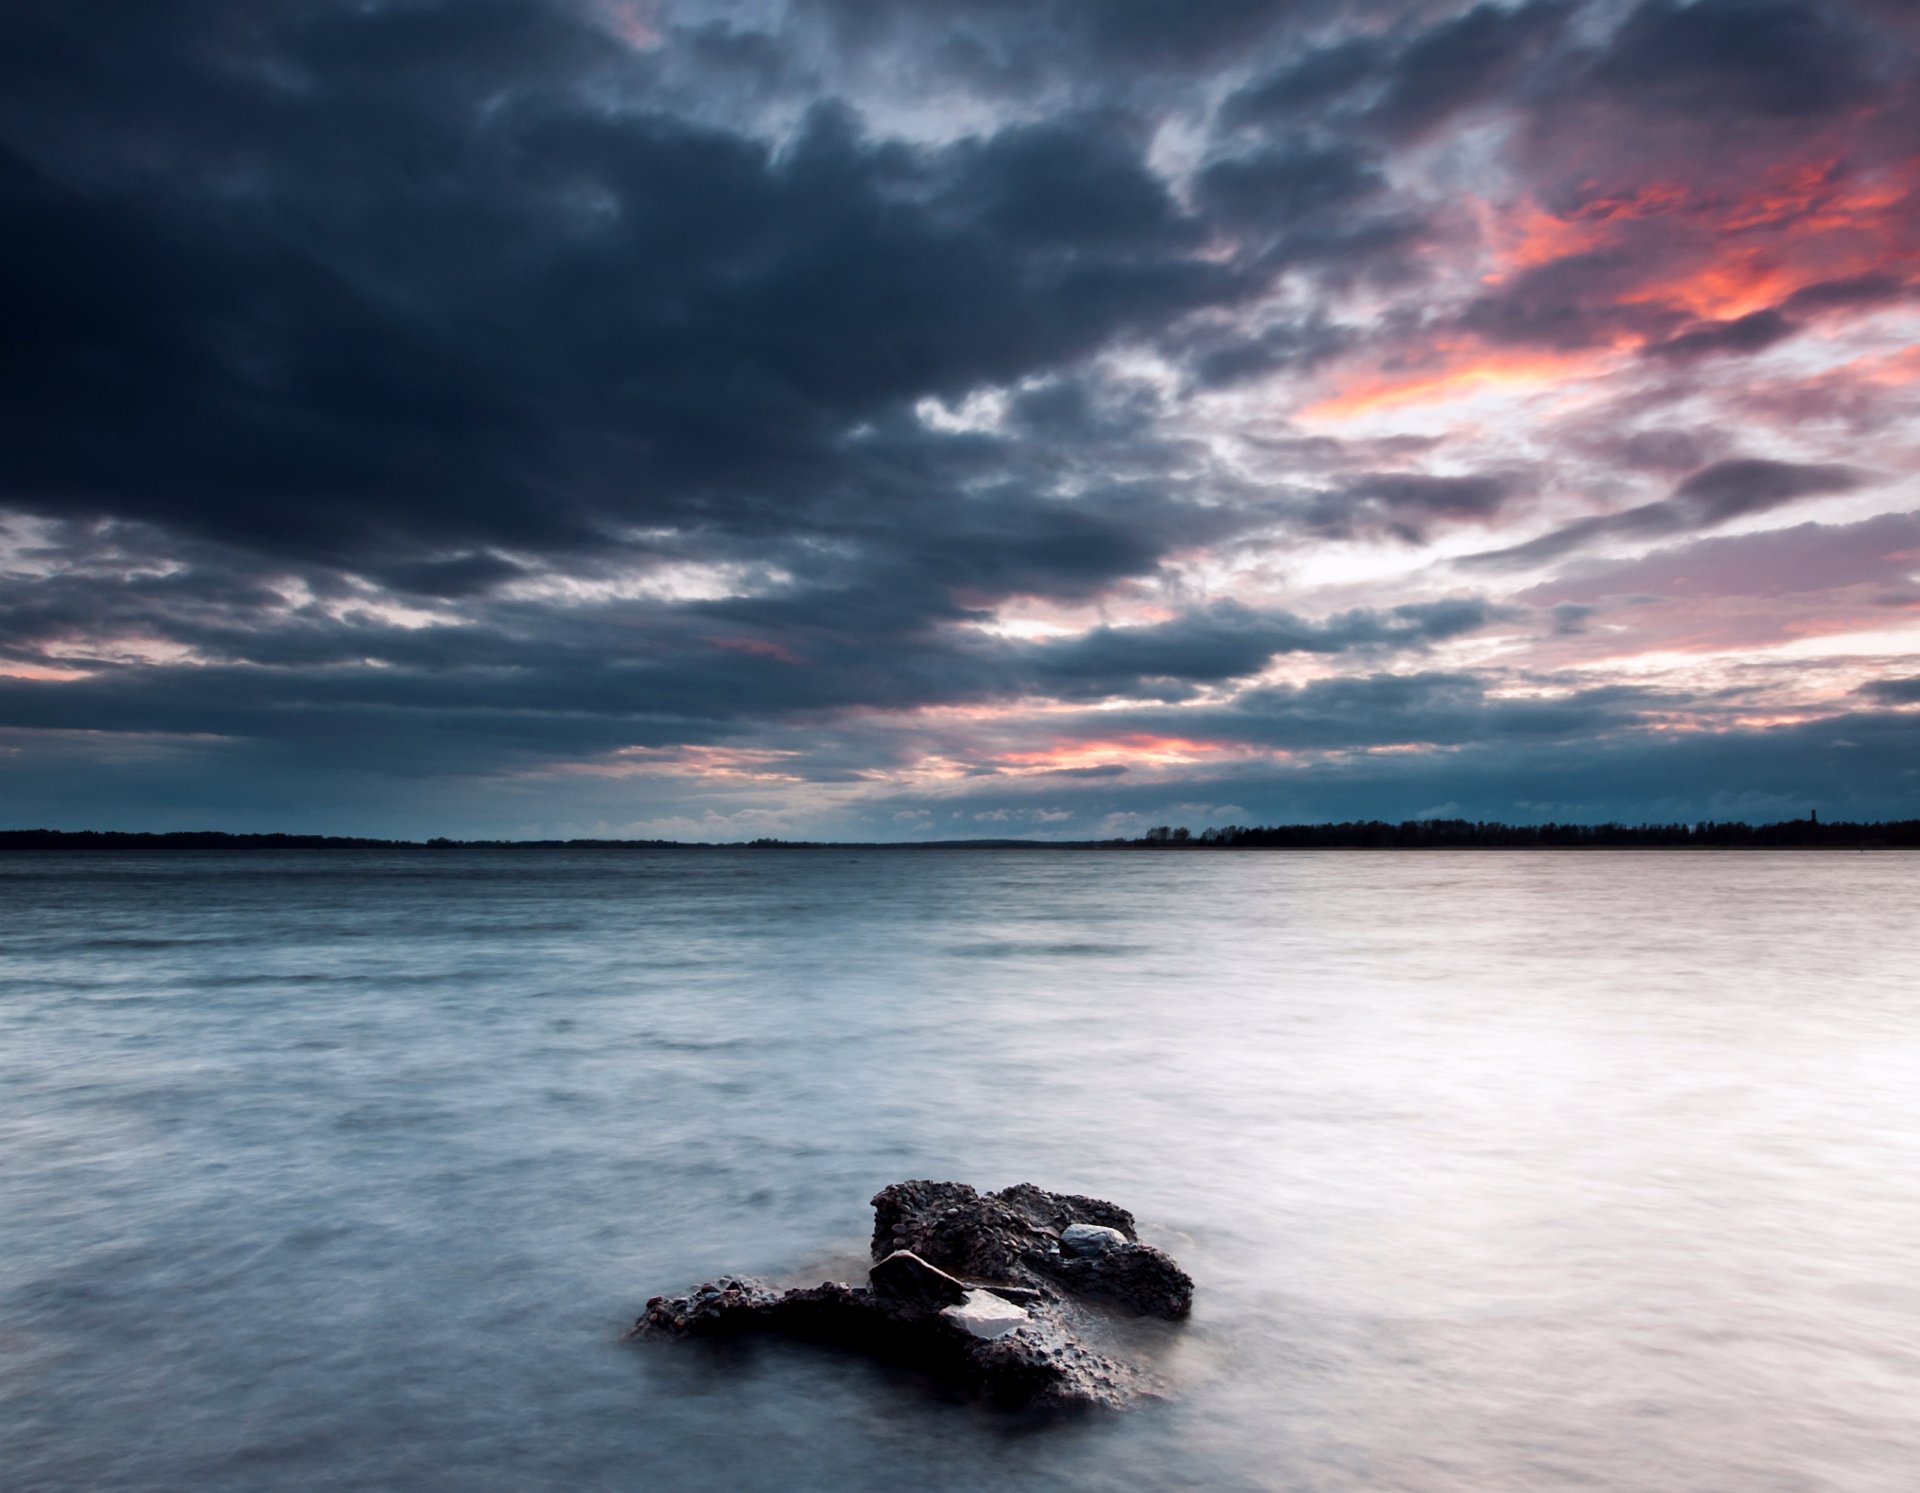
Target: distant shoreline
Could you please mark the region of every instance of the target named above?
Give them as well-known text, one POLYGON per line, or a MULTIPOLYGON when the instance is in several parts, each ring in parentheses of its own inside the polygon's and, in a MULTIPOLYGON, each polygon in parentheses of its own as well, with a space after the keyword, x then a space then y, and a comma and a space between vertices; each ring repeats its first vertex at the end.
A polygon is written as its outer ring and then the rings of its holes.
POLYGON ((0 851, 277 851, 306 850, 382 852, 603 850, 684 852, 982 850, 1185 852, 1252 850, 1424 850, 1789 849, 1822 850, 1920 849, 1920 820, 1861 823, 1823 823, 1812 817, 1760 825, 1735 822, 1651 825, 1521 825, 1463 820, 1369 821, 1212 829, 1198 833, 1162 826, 1139 838, 1062 841, 1005 838, 875 842, 757 840, 731 843, 632 839, 412 840, 274 833, 0 830, 0 851))

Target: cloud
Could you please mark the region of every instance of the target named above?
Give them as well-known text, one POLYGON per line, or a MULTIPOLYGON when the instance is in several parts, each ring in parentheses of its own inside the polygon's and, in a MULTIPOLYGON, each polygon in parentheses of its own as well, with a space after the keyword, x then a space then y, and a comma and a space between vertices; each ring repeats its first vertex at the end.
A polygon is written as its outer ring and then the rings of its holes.
POLYGON ((1912 508, 1912 315, 1920 279, 1919 22, 1891 0, 961 0, 935 7, 894 0, 660 0, 639 11, 563 0, 127 5, 0 6, 0 775, 9 799, 88 813, 362 829, 662 824, 847 834, 909 786, 932 796, 884 812, 1045 811, 1049 830, 1228 802, 1264 816, 1341 803, 1500 805, 1504 772, 1531 805, 1666 803, 1662 762, 1750 772, 1759 803, 1796 794, 1786 762, 1860 751, 1812 729, 1821 714, 1885 744, 1911 725, 1862 679, 1904 680, 1900 641, 1920 596, 1911 513, 1716 534, 1808 498, 1887 489, 1887 508, 1912 508), (1728 738, 1718 757, 1657 745, 1660 733, 1728 738), (1871 662, 1794 662, 1868 638, 1871 662), (1803 734, 1742 735, 1758 720, 1806 722, 1803 734), (1042 778, 1073 798, 1017 799, 1042 778))
POLYGON ((1703 322, 1670 339, 1648 345, 1644 350, 1646 355, 1680 361, 1722 354, 1742 354, 1759 352, 1794 335, 1800 329, 1777 310, 1768 308, 1732 320, 1703 322))
POLYGON ((931 9, 906 0, 811 0, 805 8, 832 18, 842 44, 866 48, 907 41, 916 55, 935 57, 963 76, 984 85, 1011 77, 1028 77, 1045 63, 1181 69, 1203 65, 1246 46, 1302 6, 1295 0, 1045 0, 1033 5, 1007 0, 965 0, 931 9), (1018 55, 1021 46, 1041 49, 1037 58, 1018 55))
POLYGON ((1284 229, 1382 191, 1386 182, 1367 154, 1352 144, 1328 147, 1297 144, 1216 160, 1197 173, 1193 188, 1197 201, 1212 219, 1229 226, 1284 229))
POLYGON ((643 110, 601 111, 582 94, 524 83, 589 45, 549 6, 378 9, 309 29, 268 13, 262 62, 305 73, 301 91, 254 87, 244 99, 249 159, 232 163, 195 136, 197 93, 215 84, 210 38, 187 25, 151 59, 157 115, 97 140, 74 127, 88 153, 118 151, 105 177, 87 182, 54 136, 0 159, 8 336, 0 481, 14 503, 41 512, 133 516, 259 549, 346 564, 419 564, 478 546, 553 554, 608 548, 634 528, 749 526, 777 500, 783 532, 807 525, 806 492, 859 477, 842 444, 849 430, 914 400, 1029 375, 1251 292, 1249 276, 1196 252, 1197 234, 1110 119, 1060 119, 928 149, 871 139, 845 105, 823 101, 784 145, 643 110), (355 198, 356 235, 324 249, 301 225, 330 217, 341 192, 355 198), (403 56, 415 70, 364 116, 354 107, 375 69, 403 56), (174 157, 166 183, 124 163, 174 157), (338 113, 325 133, 304 126, 316 106, 338 113), (220 175, 247 176, 247 190, 221 190, 220 175))
POLYGON ((1482 3, 1460 15, 1441 22, 1414 37, 1395 58, 1381 95, 1362 115, 1365 126, 1397 138, 1423 135, 1464 109, 1498 98, 1520 71, 1557 41, 1575 9, 1563 0, 1534 0, 1515 6, 1482 3))
POLYGON ((1121 695, 1185 699, 1199 686, 1255 675, 1277 656, 1294 653, 1333 654, 1413 650, 1480 630, 1502 615, 1482 600, 1467 598, 1434 603, 1404 605, 1384 612, 1360 609, 1315 622, 1282 612, 1261 612, 1225 601, 1157 626, 1097 629, 1069 642, 1040 645, 1029 653, 1035 683, 1059 699, 1098 699, 1121 695))
POLYGON ((1875 703, 1891 706, 1920 704, 1920 676, 1904 678, 1877 680, 1861 686, 1859 693, 1875 703))
POLYGON ((1597 87, 1637 108, 1701 117, 1754 115, 1789 120, 1814 119, 1845 108, 1871 90, 1874 68, 1869 41, 1840 6, 1808 0, 1645 0, 1628 17, 1588 76, 1597 87))
POLYGON ((1617 596, 1700 597, 1776 597, 1861 586, 1892 588, 1903 584, 1914 569, 1913 555, 1920 552, 1920 513, 1885 514, 1853 524, 1806 523, 1759 533, 1702 539, 1657 549, 1628 560, 1588 560, 1566 568, 1552 579, 1518 594, 1517 600, 1537 604, 1590 603, 1617 596))
POLYGON ((1362 535, 1390 536, 1408 543, 1421 543, 1434 523, 1488 520, 1500 510, 1516 490, 1516 478, 1502 473, 1444 476, 1409 473, 1378 472, 1362 474, 1308 502, 1303 515, 1307 528, 1326 537, 1351 538, 1362 535))
POLYGON ((1400 141, 1425 135, 1463 111, 1495 101, 1558 40, 1577 7, 1562 0, 1535 0, 1517 5, 1482 3, 1423 28, 1405 23, 1386 32, 1346 36, 1287 59, 1273 71, 1233 92, 1221 106, 1219 122, 1227 130, 1257 126, 1289 128, 1302 119, 1330 115, 1363 132, 1400 141))
POLYGON ((1393 52, 1381 38, 1364 35, 1349 37, 1314 50, 1287 63, 1268 76, 1238 89, 1221 105, 1219 123, 1229 129, 1294 121, 1315 115, 1380 75, 1393 52))
POLYGON ((1581 520, 1518 545, 1468 556, 1462 563, 1472 568, 1515 568, 1543 563, 1600 542, 1645 540, 1714 527, 1741 517, 1767 511, 1804 497, 1854 491, 1870 479, 1867 473, 1837 464, 1800 464, 1756 458, 1723 460, 1690 475, 1676 487, 1671 497, 1612 514, 1581 520))

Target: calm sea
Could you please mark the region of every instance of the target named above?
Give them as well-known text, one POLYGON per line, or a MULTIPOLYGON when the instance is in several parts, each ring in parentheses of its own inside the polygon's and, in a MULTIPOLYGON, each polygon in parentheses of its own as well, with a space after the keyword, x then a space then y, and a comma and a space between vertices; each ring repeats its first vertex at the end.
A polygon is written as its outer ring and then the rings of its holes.
POLYGON ((18 855, 0 858, 0 1482, 12 1490, 680 1490, 1275 1489, 1495 1493, 1559 1489, 1910 1492, 1920 1468, 1920 859, 1900 854, 830 854, 18 855), (739 1354, 617 1341, 646 1298, 728 1270, 815 1281, 859 1269, 876 1189, 907 1176, 1090 1192, 1126 1204, 1200 1283, 1191 1325, 1149 1346, 1175 1394, 1138 1411, 1035 1431, 826 1352, 772 1346, 739 1354))

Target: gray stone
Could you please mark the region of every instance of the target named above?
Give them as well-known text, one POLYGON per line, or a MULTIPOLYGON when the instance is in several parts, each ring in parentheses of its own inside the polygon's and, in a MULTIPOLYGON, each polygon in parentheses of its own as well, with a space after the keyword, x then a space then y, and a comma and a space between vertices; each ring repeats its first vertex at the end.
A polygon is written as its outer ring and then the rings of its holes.
POLYGON ((999 1338, 1028 1322, 1030 1317, 1024 1309, 986 1290, 968 1290, 962 1303, 942 1308, 941 1316, 978 1338, 991 1340, 999 1338))
POLYGON ((1080 1256, 1102 1255, 1115 1248, 1127 1245, 1130 1241, 1117 1229, 1077 1221, 1064 1229, 1060 1235, 1062 1247, 1070 1254, 1080 1256))
POLYGON ((969 1288, 959 1280, 907 1250, 896 1250, 874 1264, 869 1271, 869 1283, 876 1294, 898 1301, 938 1306, 958 1305, 966 1299, 969 1288))

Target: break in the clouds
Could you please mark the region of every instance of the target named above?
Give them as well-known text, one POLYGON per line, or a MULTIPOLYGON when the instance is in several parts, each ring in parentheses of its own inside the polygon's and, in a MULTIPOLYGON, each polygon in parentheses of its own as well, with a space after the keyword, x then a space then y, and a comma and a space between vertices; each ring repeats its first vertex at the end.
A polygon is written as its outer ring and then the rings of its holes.
POLYGON ((32 0, 0 8, 0 772, 10 823, 476 834, 1088 835, 1183 823, 1445 813, 1521 819, 1920 814, 1920 13, 1894 0, 953 0, 191 0, 165 7, 32 0))

